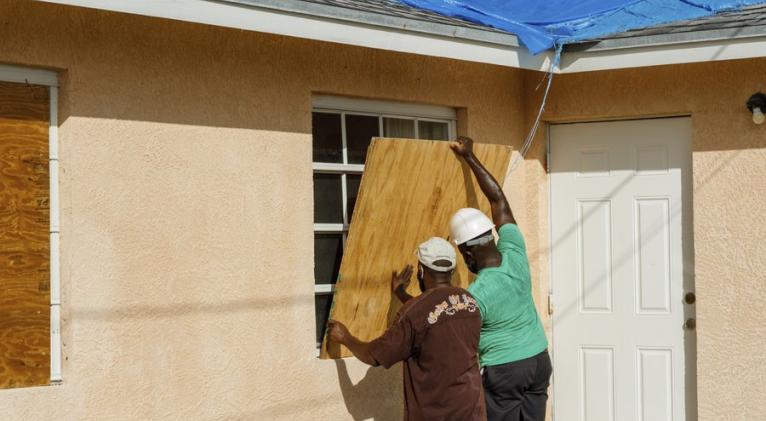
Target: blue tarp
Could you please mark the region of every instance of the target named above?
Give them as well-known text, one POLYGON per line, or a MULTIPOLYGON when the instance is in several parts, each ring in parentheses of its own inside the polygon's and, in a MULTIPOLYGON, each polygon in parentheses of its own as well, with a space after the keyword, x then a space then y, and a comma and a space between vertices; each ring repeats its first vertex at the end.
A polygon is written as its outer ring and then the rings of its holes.
POLYGON ((649 27, 664 23, 707 16, 723 11, 766 2, 761 0, 554 0, 398 0, 403 3, 421 9, 429 10, 443 15, 462 19, 514 33, 529 50, 535 54, 559 45, 581 40, 592 39, 632 29, 649 27))

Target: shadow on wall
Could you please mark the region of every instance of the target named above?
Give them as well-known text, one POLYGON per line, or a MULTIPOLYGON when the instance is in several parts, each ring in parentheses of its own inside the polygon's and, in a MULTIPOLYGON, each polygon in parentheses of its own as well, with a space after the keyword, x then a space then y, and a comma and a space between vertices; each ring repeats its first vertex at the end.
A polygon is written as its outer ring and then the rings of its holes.
POLYGON ((313 295, 301 294, 265 299, 250 298, 212 303, 194 302, 181 302, 160 304, 132 305, 121 307, 71 307, 71 314, 79 319, 103 321, 138 319, 164 319, 198 315, 225 314, 252 312, 276 308, 310 308, 313 304, 313 295))
POLYGON ((369 367, 364 377, 357 384, 353 384, 348 372, 346 362, 342 359, 335 359, 340 387, 347 410, 355 421, 368 420, 383 421, 401 419, 403 412, 403 396, 400 364, 388 370, 381 367, 369 367))

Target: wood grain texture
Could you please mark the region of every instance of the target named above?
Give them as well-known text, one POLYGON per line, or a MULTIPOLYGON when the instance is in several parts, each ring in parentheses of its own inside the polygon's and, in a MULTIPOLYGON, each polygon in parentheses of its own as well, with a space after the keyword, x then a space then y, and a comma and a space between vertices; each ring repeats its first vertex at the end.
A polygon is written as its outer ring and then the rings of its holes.
POLYGON ((49 186, 48 145, 49 111, 48 88, 15 83, 0 83, 0 388, 8 388, 48 384, 50 372, 50 295, 49 186))
MULTIPOLYGON (((393 319, 401 305, 390 292, 391 273, 409 264, 417 265, 415 252, 417 245, 433 236, 448 237, 448 219, 461 207, 474 207, 489 213, 489 203, 483 195, 468 166, 458 160, 449 147, 449 142, 382 138, 373 140, 368 155, 341 265, 331 317, 346 324, 353 335, 367 342, 381 335, 393 319)), ((510 160, 511 147, 498 145, 476 144, 473 151, 498 180, 503 180, 510 160)), ((465 287, 472 278, 459 255, 453 284, 465 287)), ((321 351, 321 358, 338 358, 352 355, 347 349, 333 344, 327 349, 326 339, 321 351)), ((407 291, 414 296, 420 293, 415 276, 407 291)))

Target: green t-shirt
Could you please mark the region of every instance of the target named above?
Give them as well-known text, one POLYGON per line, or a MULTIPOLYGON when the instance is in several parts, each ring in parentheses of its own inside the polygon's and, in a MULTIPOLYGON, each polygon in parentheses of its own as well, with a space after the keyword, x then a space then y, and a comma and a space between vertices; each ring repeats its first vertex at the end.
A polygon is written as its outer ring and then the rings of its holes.
POLYGON ((498 229, 499 238, 497 247, 502 256, 501 266, 481 269, 474 282, 467 289, 476 298, 482 317, 482 324, 479 348, 481 366, 499 365, 520 360, 534 356, 545 350, 549 345, 532 297, 530 271, 524 242, 521 232, 515 224, 505 224, 498 229))

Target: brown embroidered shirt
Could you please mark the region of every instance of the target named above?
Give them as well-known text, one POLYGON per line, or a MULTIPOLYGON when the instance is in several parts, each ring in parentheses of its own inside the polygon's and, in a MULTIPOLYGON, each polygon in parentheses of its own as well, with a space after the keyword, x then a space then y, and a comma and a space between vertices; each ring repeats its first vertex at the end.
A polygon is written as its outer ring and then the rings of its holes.
POLYGON ((474 298, 465 289, 450 287, 432 289, 410 300, 401 308, 393 325, 379 338, 371 343, 371 353, 377 362, 387 368, 403 360, 405 403, 405 421, 429 420, 479 421, 486 418, 477 353, 481 324, 480 311, 474 298))

